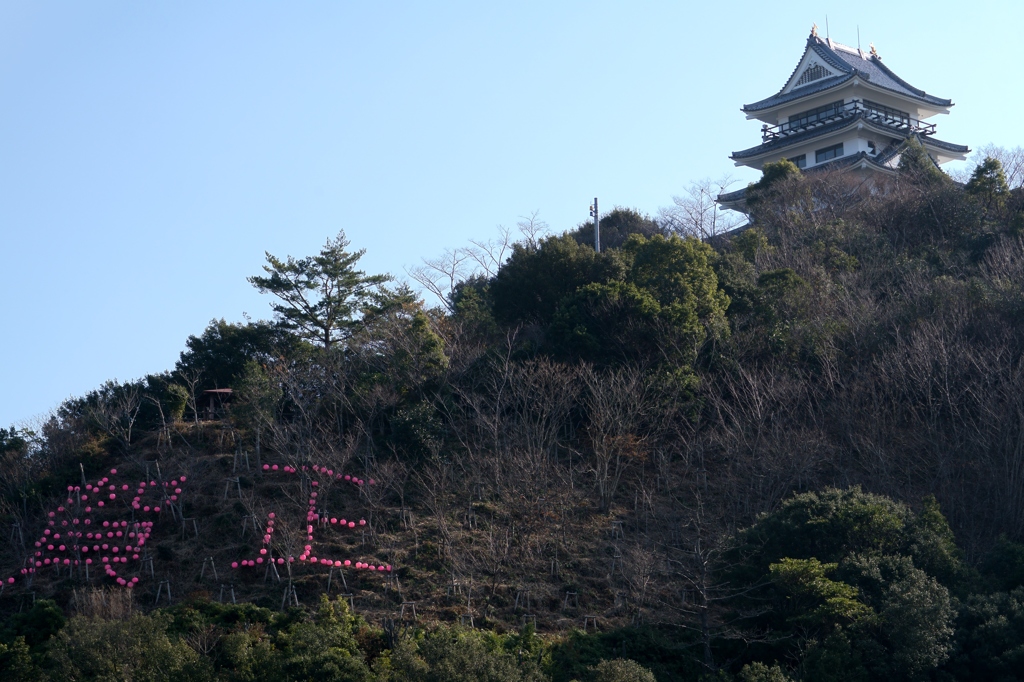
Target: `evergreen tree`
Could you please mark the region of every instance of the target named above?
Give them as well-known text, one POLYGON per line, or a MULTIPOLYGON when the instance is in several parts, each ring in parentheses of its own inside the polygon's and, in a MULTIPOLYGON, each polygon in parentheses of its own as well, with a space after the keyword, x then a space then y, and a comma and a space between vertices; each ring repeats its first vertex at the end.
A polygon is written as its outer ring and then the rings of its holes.
POLYGON ((980 202, 986 211, 999 211, 1004 207, 1010 192, 1002 165, 999 161, 990 157, 986 157, 983 162, 976 167, 965 187, 967 193, 980 202))
POLYGON ((359 325, 359 318, 364 309, 373 302, 381 285, 391 279, 385 275, 367 275, 355 266, 366 250, 350 252, 346 249, 350 243, 342 230, 336 238, 328 240, 318 255, 297 259, 289 256, 283 261, 267 252, 268 265, 263 266, 269 277, 253 276, 247 280, 262 293, 269 293, 281 300, 270 305, 283 324, 301 337, 329 350, 334 344, 350 335, 359 325))

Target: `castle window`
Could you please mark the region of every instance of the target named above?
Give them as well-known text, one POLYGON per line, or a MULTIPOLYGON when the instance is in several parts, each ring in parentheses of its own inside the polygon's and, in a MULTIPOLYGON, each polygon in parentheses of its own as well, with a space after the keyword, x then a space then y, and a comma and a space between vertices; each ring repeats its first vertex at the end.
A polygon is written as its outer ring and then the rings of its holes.
POLYGON ((806 154, 802 154, 797 156, 789 158, 788 160, 793 163, 799 168, 802 169, 806 168, 806 154))
POLYGON ((782 132, 794 130, 841 115, 843 111, 844 102, 840 100, 824 106, 819 107, 790 116, 788 121, 782 125, 782 132))
POLYGON ((816 163, 820 163, 839 157, 843 156, 844 152, 842 143, 821 149, 815 151, 815 159, 816 163))
POLYGON ((891 124, 907 126, 911 123, 910 113, 902 111, 873 102, 869 100, 863 100, 863 105, 867 112, 869 117, 878 120, 891 124))

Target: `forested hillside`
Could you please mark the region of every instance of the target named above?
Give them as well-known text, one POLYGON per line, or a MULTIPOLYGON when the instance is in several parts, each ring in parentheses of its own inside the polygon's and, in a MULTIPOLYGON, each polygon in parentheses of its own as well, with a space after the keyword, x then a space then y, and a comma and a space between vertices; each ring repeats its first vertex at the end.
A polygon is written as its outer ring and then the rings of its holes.
POLYGON ((995 158, 979 164, 967 183, 954 182, 911 145, 895 178, 880 184, 829 171, 804 176, 789 161, 771 165, 748 191, 752 227, 703 239, 694 224, 618 209, 602 220, 602 252, 593 251, 593 224, 554 237, 527 221, 520 235, 448 251, 411 274, 442 300, 435 308, 389 277, 365 274, 343 233, 309 257, 268 257, 264 272, 249 281, 273 301, 275 319, 236 324, 216 320, 188 341, 175 370, 127 383, 112 382, 62 405, 38 430, 0 429, 0 513, 3 517, 0 669, 13 679, 652 680, 1024 680, 1024 191, 995 158))

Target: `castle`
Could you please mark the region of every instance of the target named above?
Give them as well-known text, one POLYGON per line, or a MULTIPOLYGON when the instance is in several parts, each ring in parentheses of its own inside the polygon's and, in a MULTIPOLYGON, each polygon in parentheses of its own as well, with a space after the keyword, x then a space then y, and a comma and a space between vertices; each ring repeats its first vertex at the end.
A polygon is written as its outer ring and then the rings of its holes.
MULTIPOLYGON (((935 137, 936 125, 924 121, 938 114, 948 114, 954 102, 930 94, 907 83, 884 64, 872 44, 868 53, 819 37, 816 25, 809 35, 803 55, 782 89, 772 96, 741 107, 747 118, 762 121, 762 144, 731 154, 736 165, 760 169, 767 163, 788 159, 801 169, 840 168, 862 173, 894 174, 905 142, 912 136, 919 141, 936 164, 965 159, 970 150, 967 146, 942 141, 935 137)), ((718 196, 721 207, 745 212, 745 188, 718 196)))

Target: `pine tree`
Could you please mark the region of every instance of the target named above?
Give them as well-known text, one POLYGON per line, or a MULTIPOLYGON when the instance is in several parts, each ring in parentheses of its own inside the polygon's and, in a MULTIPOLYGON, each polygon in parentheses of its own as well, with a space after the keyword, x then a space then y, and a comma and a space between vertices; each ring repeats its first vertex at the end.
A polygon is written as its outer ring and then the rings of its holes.
POLYGON ((269 277, 249 276, 248 281, 262 293, 271 293, 282 301, 271 303, 272 308, 282 323, 301 337, 328 350, 337 342, 349 336, 359 325, 361 313, 376 297, 382 284, 390 280, 388 275, 367 275, 355 266, 366 250, 350 252, 346 249, 350 243, 342 230, 336 238, 328 240, 318 255, 297 259, 289 256, 283 261, 266 252, 268 265, 263 266, 269 277))

